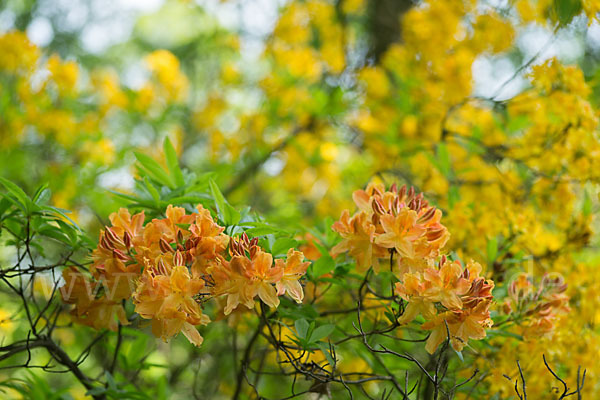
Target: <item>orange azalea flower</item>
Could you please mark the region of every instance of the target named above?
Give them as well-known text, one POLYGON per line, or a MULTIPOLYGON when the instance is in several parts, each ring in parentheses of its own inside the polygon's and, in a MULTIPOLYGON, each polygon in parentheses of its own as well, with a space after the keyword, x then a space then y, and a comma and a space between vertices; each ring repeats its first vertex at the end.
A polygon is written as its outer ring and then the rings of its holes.
POLYGON ((139 275, 141 268, 133 252, 135 246, 140 244, 142 240, 144 212, 131 216, 127 209, 121 208, 118 213, 111 214, 109 218, 112 225, 101 232, 98 246, 92 253, 92 264, 90 268, 93 277, 104 285, 105 295, 109 301, 119 302, 130 297, 135 286, 135 280, 139 275))
MULTIPOLYGON (((395 249, 398 254, 403 257, 416 258, 415 242, 423 237, 426 232, 426 227, 417 224, 417 213, 413 210, 403 207, 398 215, 385 214, 381 216, 381 224, 385 232, 376 238, 376 243, 383 247, 395 249)), ((423 239, 419 241, 423 244, 423 239)))
POLYGON ((376 239, 376 243, 387 248, 394 248, 401 257, 406 257, 412 259, 417 258, 436 257, 449 238, 449 235, 446 228, 439 223, 441 216, 441 211, 431 207, 422 209, 418 212, 407 207, 402 207, 396 215, 392 214, 386 214, 381 216, 381 224, 385 233, 379 235, 376 239))
POLYGON ((345 239, 332 249, 332 253, 336 255, 347 252, 356 259, 358 271, 365 271, 372 266, 377 270, 379 265, 379 259, 387 256, 388 252, 382 247, 374 243, 375 227, 371 222, 365 212, 361 212, 350 218, 348 210, 344 210, 339 221, 334 223, 332 229, 341 235, 345 239))
POLYGON ((140 253, 145 257, 152 259, 163 253, 174 250, 172 244, 180 251, 185 250, 181 246, 191 237, 191 232, 185 226, 191 226, 197 218, 194 214, 186 214, 185 208, 169 205, 165 213, 168 218, 158 219, 154 219, 145 226, 143 234, 143 244, 140 248, 140 253))
POLYGON ((322 255, 321 253, 315 244, 319 240, 309 233, 307 233, 300 238, 300 240, 304 240, 304 244, 299 245, 299 250, 303 253, 306 259, 314 261, 319 259, 322 255))
POLYGON ((226 303, 224 309, 224 315, 229 315, 240 303, 245 305, 249 309, 253 308, 254 304, 254 298, 249 298, 245 296, 245 290, 246 276, 242 272, 240 268, 233 268, 230 262, 220 257, 217 262, 208 267, 208 272, 214 281, 214 285, 212 289, 213 296, 218 297, 224 295, 226 296, 226 303))
POLYGON ((233 255, 230 261, 222 259, 208 269, 215 282, 214 295, 218 296, 223 294, 227 295, 227 303, 224 311, 226 316, 241 303, 248 308, 254 308, 254 300, 257 295, 263 302, 271 307, 278 307, 279 301, 274 284, 282 279, 284 270, 281 266, 274 266, 272 255, 265 252, 254 243, 250 247, 241 240, 232 242, 233 255), (246 252, 250 253, 250 257, 246 256, 246 252))
POLYGON ((132 217, 126 209, 121 208, 118 213, 111 214, 109 218, 112 225, 101 232, 98 246, 92 254, 93 263, 90 269, 93 275, 98 278, 102 275, 110 275, 116 273, 134 273, 139 272, 139 266, 135 259, 130 255, 130 249, 134 246, 141 243, 143 230, 144 214, 143 212, 137 214, 132 217))
POLYGON ((461 351, 468 342, 469 339, 479 340, 485 338, 486 334, 485 329, 491 327, 493 323, 490 317, 489 310, 491 303, 491 299, 482 299, 472 308, 468 308, 458 311, 448 311, 437 316, 434 319, 423 324, 421 328, 432 331, 432 332, 426 343, 426 350, 432 355, 439 345, 448 338, 448 331, 450 334, 450 341, 453 348, 457 351, 461 351))
POLYGON ((515 319, 519 321, 522 336, 529 338, 551 335, 554 330, 555 323, 561 315, 570 311, 569 304, 569 298, 565 293, 567 286, 560 277, 553 277, 545 274, 537 288, 532 278, 525 273, 520 273, 508 287, 508 298, 503 305, 505 313, 515 315, 515 319))
POLYGON ((435 302, 439 302, 448 309, 453 310, 462 308, 462 303, 460 296, 466 293, 469 289, 471 285, 469 281, 463 277, 463 270, 459 261, 449 262, 445 262, 445 256, 440 263, 440 269, 427 268, 423 273, 423 278, 428 284, 423 296, 435 302))
POLYGON ((491 326, 489 312, 494 284, 480 276, 481 265, 471 261, 464 267, 459 261, 448 262, 444 255, 436 267, 436 260, 449 238, 448 230, 441 223, 442 212, 431 206, 424 199, 422 194, 416 194, 413 188, 407 190, 406 185, 399 189, 393 184, 387 192, 383 185, 370 183, 365 190, 354 191, 353 198, 359 211, 351 217, 348 211, 344 211, 340 219, 331 227, 345 239, 333 249, 335 253, 347 252, 355 258, 360 271, 372 266, 378 267, 379 259, 397 253, 397 268, 392 271, 399 280, 395 285, 395 293, 408 303, 398 321, 401 325, 409 323, 420 314, 428 321, 421 327, 432 331, 425 348, 432 353, 448 336, 449 331, 453 347, 461 350, 469 339, 480 339, 485 337, 485 328, 491 326))
POLYGON ((421 279, 421 274, 415 273, 407 273, 403 275, 403 283, 399 282, 395 284, 395 292, 404 300, 408 302, 403 314, 398 321, 401 324, 406 324, 412 322, 417 315, 421 314, 427 319, 433 318, 436 314, 436 310, 433 302, 428 298, 423 296, 428 284, 421 279))
POLYGON ((224 296, 227 303, 224 308, 224 314, 228 314, 241 303, 251 309, 257 296, 266 304, 272 307, 280 305, 278 295, 289 293, 294 300, 301 302, 304 295, 299 280, 309 266, 302 253, 290 249, 287 260, 278 260, 274 264, 272 255, 265 252, 257 246, 258 238, 250 240, 246 234, 230 243, 230 237, 224 234, 224 229, 214 221, 209 211, 198 205, 198 213, 187 214, 182 207, 167 206, 166 218, 153 220, 144 227, 144 213, 131 216, 125 208, 110 216, 112 225, 101 232, 100 242, 92 254, 91 279, 80 273, 74 268, 66 268, 63 272, 65 284, 61 289, 64 302, 75 305, 72 313, 77 321, 97 328, 117 329, 117 319, 123 324, 128 323, 122 301, 133 297, 136 312, 143 318, 152 320, 152 332, 166 341, 181 332, 195 345, 200 345, 203 340, 195 326, 208 324, 210 320, 202 311, 201 303, 207 299, 224 296), (225 252, 229 244, 231 258, 226 258, 225 252))
POLYGON ((386 192, 384 185, 380 183, 376 183, 370 182, 365 190, 358 190, 354 191, 352 197, 359 210, 366 212, 370 217, 374 212, 373 202, 376 201, 383 206, 383 212, 386 213, 391 211, 397 194, 393 190, 386 192))
POLYGON ((218 225, 213 219, 208 210, 199 205, 197 208, 199 214, 195 215, 195 221, 189 228, 194 240, 195 246, 189 246, 192 258, 193 258, 192 271, 195 276, 199 276, 206 273, 207 266, 216 259, 218 255, 224 252, 229 242, 229 237, 223 233, 225 228, 218 225))
POLYGON ((304 293, 301 285, 299 279, 305 274, 310 262, 303 262, 304 258, 304 253, 290 249, 287 254, 287 258, 285 262, 281 259, 276 260, 276 266, 283 270, 283 275, 281 279, 276 282, 277 294, 279 297, 287 292, 297 303, 301 303, 304 297, 304 293))
POLYGON ((134 296, 135 311, 144 318, 152 320, 152 329, 155 336, 160 337, 165 341, 181 331, 191 343, 199 346, 203 340, 194 325, 206 325, 211 321, 202 311, 196 299, 205 288, 205 282, 201 279, 193 279, 187 267, 182 264, 183 258, 178 251, 173 257, 163 256, 159 257, 155 265, 147 262, 143 273, 134 296))
POLYGON ((129 323, 125 315, 125 311, 122 306, 121 301, 121 295, 103 296, 98 296, 102 290, 108 290, 102 287, 102 283, 89 280, 83 274, 73 267, 68 267, 63 270, 63 277, 65 284, 59 289, 64 302, 68 304, 74 304, 75 308, 70 312, 77 322, 99 329, 108 329, 113 331, 117 331, 117 321, 115 317, 125 326, 129 323))
POLYGON ((127 320, 125 311, 120 301, 112 301, 102 296, 101 298, 94 300, 84 312, 79 309, 74 309, 71 315, 74 315, 77 322, 91 327, 97 330, 106 329, 113 331, 117 331, 118 327, 117 320, 122 325, 128 325, 129 321, 127 320))
POLYGON ((233 256, 232 261, 234 268, 244 268, 245 273, 249 275, 250 280, 245 289, 246 296, 253 299, 257 294, 263 302, 271 307, 276 307, 280 304, 277 296, 277 292, 273 284, 281 280, 283 276, 283 268, 275 266, 273 266, 273 259, 272 255, 261 250, 257 249, 255 254, 252 255, 251 263, 248 263, 248 258, 241 256, 233 256))
POLYGON ((342 214, 340 220, 333 224, 332 229, 340 234, 344 240, 332 250, 333 254, 347 252, 356 259, 358 271, 364 271, 372 266, 377 270, 380 258, 386 258, 390 254, 384 249, 392 249, 399 254, 397 261, 402 273, 416 270, 418 265, 427 265, 429 258, 437 257, 440 250, 448 240, 449 236, 447 230, 440 222, 442 215, 441 211, 429 206, 421 194, 416 194, 413 188, 407 190, 405 185, 400 190, 394 185, 386 192, 383 185, 370 183, 365 190, 354 191, 353 198, 359 210, 352 218, 346 209, 342 214))
POLYGON ((140 237, 143 226, 145 216, 143 211, 135 215, 131 216, 128 210, 124 208, 120 208, 118 213, 113 213, 108 217, 113 227, 123 231, 118 233, 128 232, 133 239, 140 237))

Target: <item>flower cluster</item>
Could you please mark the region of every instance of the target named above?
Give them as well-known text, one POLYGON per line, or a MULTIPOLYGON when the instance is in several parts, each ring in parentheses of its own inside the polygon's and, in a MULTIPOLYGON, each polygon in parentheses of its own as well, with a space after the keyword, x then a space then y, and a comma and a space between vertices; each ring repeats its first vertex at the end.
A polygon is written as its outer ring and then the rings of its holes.
POLYGON ((551 334, 559 317, 570 311, 569 304, 569 297, 566 293, 567 285, 560 276, 544 275, 536 288, 532 277, 525 273, 520 273, 508 286, 508 296, 503 305, 503 309, 510 319, 518 323, 522 335, 527 338, 537 338, 551 334))
POLYGON ((345 239, 332 249, 335 255, 346 251, 356 259, 358 270, 365 271, 372 265, 377 272, 379 265, 379 259, 388 257, 391 251, 396 252, 401 270, 407 271, 420 264, 423 260, 437 257, 441 248, 445 245, 449 237, 447 230, 440 222, 442 212, 427 203, 422 194, 416 194, 413 188, 407 189, 405 185, 399 190, 395 184, 387 192, 382 184, 370 183, 365 190, 358 190, 353 193, 353 198, 358 210, 352 217, 344 210, 339 221, 335 222, 332 228, 345 239))
POLYGON ((153 220, 144 225, 144 212, 132 216, 125 208, 110 216, 111 225, 101 232, 99 243, 92 255, 91 278, 72 267, 66 268, 63 273, 65 284, 61 289, 63 300, 75 306, 71 313, 77 321, 97 329, 106 328, 113 330, 117 329, 117 320, 124 325, 128 323, 123 305, 125 300, 132 299, 136 312, 143 318, 151 320, 153 334, 166 340, 182 332, 194 345, 200 345, 203 340, 195 327, 208 324, 211 320, 203 311, 202 304, 213 298, 225 297, 224 315, 228 314, 240 304, 253 309, 256 296, 271 307, 278 307, 279 297, 287 293, 298 303, 305 297, 299 279, 304 275, 309 264, 301 252, 289 249, 286 259, 275 259, 259 246, 257 238, 249 239, 245 233, 238 238, 229 237, 213 219, 209 211, 199 205, 195 213, 187 214, 184 208, 169 206, 166 211, 166 218, 153 220))
POLYGON ((396 264, 390 265, 398 281, 395 285, 395 294, 408 303, 398 322, 402 324, 411 323, 420 313, 426 321, 421 328, 433 331, 426 343, 426 350, 432 353, 449 335, 452 346, 460 352, 470 339, 481 339, 486 336, 485 329, 492 325, 489 310, 493 300, 492 293, 494 283, 481 276, 481 264, 471 261, 465 267, 458 261, 451 261, 439 253, 449 238, 447 228, 440 223, 442 212, 424 201, 423 194, 416 194, 414 188, 399 188, 394 184, 387 192, 382 184, 369 184, 366 190, 358 190, 352 196, 359 210, 351 217, 346 209, 332 228, 344 238, 334 249, 334 253, 347 252, 356 259, 357 267, 362 271, 372 267, 377 271, 381 257, 392 259, 397 253, 396 264))
POLYGON ((420 313, 427 321, 421 327, 432 332, 426 343, 426 350, 433 353, 440 343, 447 339, 449 332, 451 345, 456 351, 461 351, 470 339, 483 339, 486 335, 485 329, 492 326, 489 310, 493 300, 492 291, 495 283, 480 276, 481 264, 471 261, 464 268, 459 261, 449 262, 446 257, 442 256, 437 268, 427 268, 420 272, 403 274, 402 282, 396 284, 396 293, 404 300, 408 302, 406 309, 399 322, 404 323, 410 322, 420 313), (443 307, 441 313, 437 313, 437 303, 443 307))

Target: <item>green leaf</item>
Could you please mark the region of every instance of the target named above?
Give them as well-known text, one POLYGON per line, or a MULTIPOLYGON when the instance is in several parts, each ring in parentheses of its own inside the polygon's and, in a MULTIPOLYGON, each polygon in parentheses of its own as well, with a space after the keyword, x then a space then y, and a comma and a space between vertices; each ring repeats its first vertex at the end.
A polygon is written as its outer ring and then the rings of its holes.
POLYGON ((51 194, 51 192, 49 188, 47 182, 39 187, 33 197, 33 202, 37 204, 46 204, 50 198, 51 194))
POLYGON ((164 142, 163 147, 169 171, 177 186, 184 186, 185 182, 183 174, 180 168, 177 156, 174 148, 169 138, 167 137, 164 142))
POLYGON ((581 0, 554 0, 554 9, 558 20, 561 26, 568 25, 573 19, 577 15, 581 12, 582 8, 582 4, 581 0))
POLYGON ((108 192, 119 198, 126 200, 135 202, 139 202, 141 199, 132 195, 127 194, 119 192, 109 189, 107 189, 108 192))
POLYGON ((4 214, 10 207, 13 203, 9 200, 3 197, 3 198, 0 199, 0 216, 1 218, 4 214))
POLYGON ((157 161, 150 157, 144 154, 138 152, 134 152, 134 154, 139 163, 138 167, 143 172, 147 173, 149 177, 155 180, 163 185, 172 188, 176 188, 171 178, 157 161))
POLYGON ((229 225, 234 225, 238 224, 241 219, 241 214, 232 206, 228 203, 226 203, 225 207, 225 211, 226 223, 229 225))
POLYGON ((226 200, 215 182, 211 178, 209 181, 209 186, 217 208, 217 211, 221 220, 227 225, 234 225, 238 223, 241 218, 241 214, 230 205, 226 200))
POLYGON ((18 186, 12 182, 4 178, 0 177, 0 183, 6 188, 8 192, 14 196, 17 201, 17 204, 22 208, 25 213, 28 213, 31 209, 32 202, 27 194, 18 186))
POLYGON ((335 262, 333 258, 328 255, 327 256, 323 256, 316 261, 312 265, 312 272, 313 276, 317 278, 332 271, 335 267, 335 262))
POLYGON ((261 227, 257 227, 246 229, 245 231, 249 236, 254 237, 263 236, 280 232, 278 229, 267 226, 263 226, 261 227))
POLYGON ((506 127, 509 132, 513 134, 522 130, 523 130, 528 127, 531 123, 529 117, 525 115, 521 115, 513 117, 508 121, 508 122, 506 127))
POLYGON ((335 365, 335 361, 332 357, 329 346, 326 343, 322 342, 318 342, 317 345, 324 355, 331 366, 335 365))
POLYGON ((464 363, 464 358, 462 352, 463 351, 460 351, 454 350, 458 357, 461 361, 462 362, 464 363))
POLYGON ((310 324, 304 319, 299 319, 295 321, 295 327, 297 335, 298 338, 302 339, 306 339, 310 324))
POLYGON ((146 175, 143 179, 146 188, 148 192, 152 197, 157 206, 159 205, 160 199, 160 195, 158 191, 152 184, 147 176, 146 175))
POLYGON ((112 375, 109 371, 105 371, 105 377, 107 381, 108 385, 108 388, 112 390, 116 390, 117 388, 116 382, 115 381, 112 375))
POLYGON ((316 328, 312 333, 310 339, 311 342, 316 342, 324 338, 329 336, 335 329, 335 325, 331 324, 325 324, 327 325, 322 325, 316 328))
POLYGON ((66 235, 57 227, 55 227, 48 225, 49 226, 43 228, 39 230, 39 234, 56 240, 67 244, 70 244, 71 242, 70 238, 66 235))
POLYGON ((295 248, 296 247, 298 243, 296 240, 289 238, 284 237, 276 240, 271 249, 272 254, 275 255, 286 254, 289 249, 291 248, 295 248))
POLYGON ((76 222, 66 215, 71 213, 71 211, 52 206, 47 205, 45 206, 41 206, 41 209, 51 213, 52 214, 56 216, 59 216, 68 221, 72 226, 73 227, 79 231, 81 231, 80 227, 78 226, 76 222))
POLYGON ((487 334, 491 337, 499 336, 504 337, 509 337, 517 339, 521 341, 525 339, 520 335, 516 333, 499 329, 491 329, 487 331, 487 334))
POLYGON ((450 177, 451 173, 451 161, 449 152, 447 146, 443 143, 439 143, 436 147, 436 156, 437 166, 440 172, 446 177, 450 177))
POLYGON ((587 217, 587 216, 591 215, 592 211, 592 202, 591 197, 589 194, 588 190, 585 190, 583 203, 582 210, 583 215, 587 217))
POLYGON ((460 199, 459 187, 456 185, 452 185, 449 187, 448 196, 448 202, 450 207, 453 207, 460 199))
POLYGON ((96 387, 89 390, 84 394, 88 396, 101 395, 105 393, 106 393, 107 389, 103 387, 96 387))
POLYGON ((225 207, 225 205, 226 201, 220 190, 214 180, 210 179, 209 182, 209 186, 217 208, 217 211, 222 218, 225 207))

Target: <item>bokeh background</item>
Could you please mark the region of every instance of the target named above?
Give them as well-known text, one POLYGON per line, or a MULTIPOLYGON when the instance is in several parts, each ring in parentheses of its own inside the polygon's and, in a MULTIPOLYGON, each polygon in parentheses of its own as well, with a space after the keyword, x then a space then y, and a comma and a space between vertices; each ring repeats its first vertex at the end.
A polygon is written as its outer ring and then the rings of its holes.
MULTIPOLYGON (((134 149, 164 163, 162 144, 167 136, 175 146, 183 167, 199 176, 212 176, 232 204, 252 207, 274 223, 300 231, 317 226, 328 228, 344 208, 353 208, 351 193, 373 180, 413 185, 442 210, 452 237, 448 247, 463 259, 477 258, 497 284, 498 304, 506 295, 506 283, 523 270, 537 279, 547 272, 557 273, 569 284, 570 311, 560 310, 541 326, 529 327, 529 340, 497 341, 472 362, 489 369, 490 382, 483 384, 486 398, 508 398, 514 391, 502 375, 515 369, 514 360, 501 354, 548 354, 566 376, 573 377, 580 365, 587 367, 590 398, 598 395, 600 372, 594 355, 599 348, 598 241, 595 234, 600 164, 598 124, 600 42, 599 3, 591 0, 438 1, 382 0, 204 1, 164 0, 4 0, 0 2, 0 175, 21 185, 29 194, 44 181, 50 183, 52 205, 73 211, 72 216, 94 239, 110 213, 128 202, 114 193, 145 192, 135 184, 134 149)), ((234 364, 220 358, 231 351, 229 342, 216 340, 229 328, 217 327, 202 334, 215 345, 191 351, 185 342, 158 343, 143 333, 124 352, 134 361, 143 348, 150 350, 142 376, 155 392, 171 398, 188 398, 191 392, 229 393, 228 380, 216 380, 234 364)), ((539 360, 525 364, 531 396, 547 394, 552 377, 542 371, 539 360)), ((8 337, 21 335, 16 305, 1 305, 0 332, 8 337)), ((51 380, 40 374, 45 384, 81 399, 84 392, 63 375, 51 380)), ((83 330, 61 330, 64 343, 76 346, 88 333, 83 330)), ((357 351, 346 356, 348 369, 367 367, 357 351)), ((4 260, 12 257, 4 248, 4 260)))

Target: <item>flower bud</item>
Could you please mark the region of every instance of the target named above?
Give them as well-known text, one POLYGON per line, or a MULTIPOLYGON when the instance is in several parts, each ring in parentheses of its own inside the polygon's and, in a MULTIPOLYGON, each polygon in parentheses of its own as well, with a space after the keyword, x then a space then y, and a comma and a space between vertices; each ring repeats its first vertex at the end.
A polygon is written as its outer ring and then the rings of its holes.
POLYGON ((163 238, 162 237, 159 241, 159 247, 163 253, 173 252, 173 250, 170 244, 163 238))
POLYGON ((176 251, 174 257, 174 264, 177 266, 185 266, 184 259, 181 252, 180 251, 176 251))
POLYGON ((373 211, 377 214, 381 214, 380 215, 385 213, 385 209, 383 205, 379 199, 375 198, 373 198, 373 200, 371 204, 372 206, 373 211))
POLYGON ((406 193, 407 187, 406 189, 406 185, 403 185, 400 189, 398 193, 398 197, 401 199, 403 199, 406 193))
POLYGON ((130 233, 126 231, 125 232, 123 236, 123 241, 125 245, 126 248, 129 249, 131 247, 132 237, 130 233))
POLYGON ((435 215, 436 211, 436 208, 434 207, 430 207, 423 215, 418 218, 417 222, 423 224, 424 224, 432 220, 435 215))

